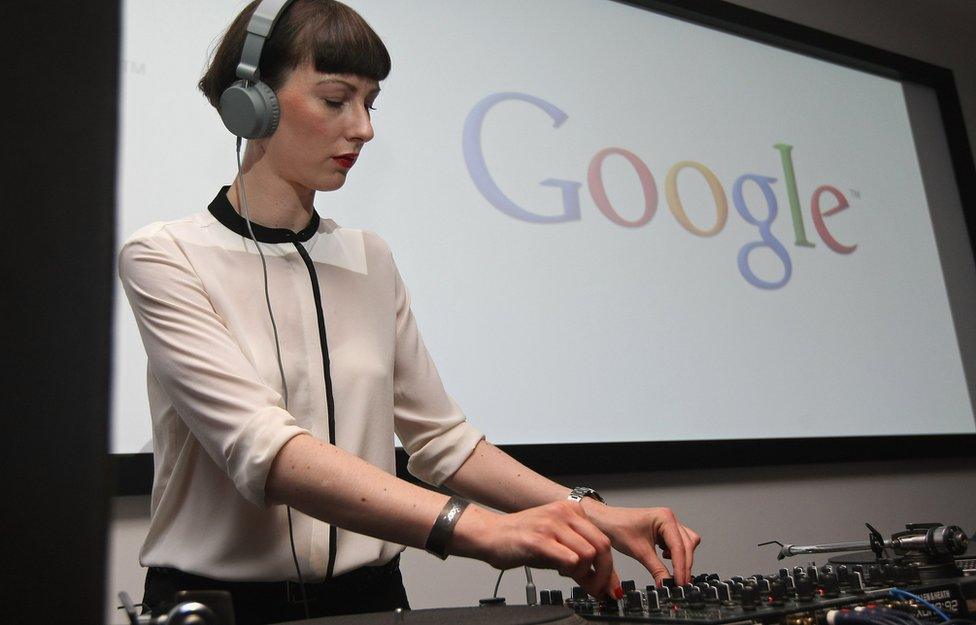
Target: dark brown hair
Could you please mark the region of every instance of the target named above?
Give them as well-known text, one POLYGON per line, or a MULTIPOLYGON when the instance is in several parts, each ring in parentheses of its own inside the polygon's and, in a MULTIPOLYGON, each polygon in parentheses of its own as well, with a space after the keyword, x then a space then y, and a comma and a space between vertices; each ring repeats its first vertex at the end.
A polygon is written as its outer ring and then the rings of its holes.
MULTIPOLYGON (((259 65, 260 80, 276 91, 282 85, 289 72, 304 62, 311 61, 317 71, 324 73, 343 73, 359 75, 379 81, 385 79, 390 72, 391 62, 389 54, 381 39, 359 14, 349 7, 335 0, 295 0, 278 20, 263 48, 259 65)), ((236 72, 247 31, 247 25, 260 0, 254 0, 241 11, 228 28, 214 54, 206 71, 197 86, 213 106, 219 109, 219 101, 223 91, 237 80, 236 72)))

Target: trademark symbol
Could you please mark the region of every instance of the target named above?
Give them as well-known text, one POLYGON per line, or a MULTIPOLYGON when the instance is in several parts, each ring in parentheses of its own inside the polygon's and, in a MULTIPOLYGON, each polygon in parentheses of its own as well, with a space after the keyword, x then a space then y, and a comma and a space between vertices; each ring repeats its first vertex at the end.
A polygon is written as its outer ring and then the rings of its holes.
POLYGON ((849 193, 852 197, 856 199, 860 199, 861 195, 859 190, 855 189, 849 189, 849 193))

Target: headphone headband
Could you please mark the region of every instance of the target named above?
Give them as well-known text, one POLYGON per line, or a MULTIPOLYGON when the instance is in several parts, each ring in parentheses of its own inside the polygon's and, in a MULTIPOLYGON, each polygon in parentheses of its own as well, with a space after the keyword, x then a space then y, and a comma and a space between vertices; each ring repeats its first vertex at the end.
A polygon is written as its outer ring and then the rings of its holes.
POLYGON ((260 79, 258 67, 263 46, 270 35, 279 17, 294 0, 262 0, 255 10, 250 19, 247 28, 247 34, 242 51, 241 58, 236 70, 236 75, 240 78, 253 83, 260 79))

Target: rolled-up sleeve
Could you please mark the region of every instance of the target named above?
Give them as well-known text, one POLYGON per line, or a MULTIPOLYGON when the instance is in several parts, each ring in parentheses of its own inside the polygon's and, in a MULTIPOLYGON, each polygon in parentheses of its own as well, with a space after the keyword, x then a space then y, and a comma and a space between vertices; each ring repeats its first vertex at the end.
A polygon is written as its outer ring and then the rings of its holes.
POLYGON ((179 417, 216 465, 230 478, 241 495, 255 505, 266 506, 265 485, 271 465, 280 448, 292 437, 306 432, 284 408, 281 393, 264 383, 214 308, 202 283, 176 241, 161 234, 130 239, 122 248, 119 258, 119 274, 142 338, 151 371, 166 393, 179 417))
POLYGON ((464 463, 484 435, 467 421, 461 409, 445 390, 441 379, 420 335, 410 304, 410 298, 400 274, 396 271, 395 299, 396 303, 396 348, 394 378, 394 412, 396 433, 409 456, 408 469, 415 477, 438 487, 464 463))

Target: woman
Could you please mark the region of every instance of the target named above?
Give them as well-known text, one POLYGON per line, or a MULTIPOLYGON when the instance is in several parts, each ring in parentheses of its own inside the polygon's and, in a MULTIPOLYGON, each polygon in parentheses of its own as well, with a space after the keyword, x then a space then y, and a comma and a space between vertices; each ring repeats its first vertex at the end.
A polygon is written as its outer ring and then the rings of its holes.
MULTIPOLYGON (((661 545, 679 583, 687 582, 698 537, 665 508, 629 509, 604 505, 593 491, 564 487, 529 470, 484 440, 446 393, 417 330, 406 291, 385 243, 374 234, 342 228, 318 216, 313 207, 314 192, 339 189, 373 134, 369 112, 390 69, 389 55, 378 37, 356 12, 334 0, 295 0, 280 17, 260 57, 260 77, 280 101, 280 121, 271 136, 249 141, 238 178, 218 193, 206 212, 141 229, 126 242, 120 255, 120 275, 147 349, 155 463, 151 525, 139 559, 148 568, 145 604, 158 608, 180 589, 226 589, 232 593, 239 623, 265 623, 318 615, 387 610, 408 605, 397 565, 402 545, 424 547, 442 557, 449 554, 477 558, 501 569, 522 565, 557 569, 597 597, 621 593, 610 552, 611 546, 643 563, 658 581, 670 575, 654 550, 661 545), (394 432, 410 455, 409 470, 419 478, 506 513, 496 513, 395 478, 394 432)), ((258 2, 251 2, 229 27, 199 87, 215 107, 234 80, 248 22, 258 2)))

